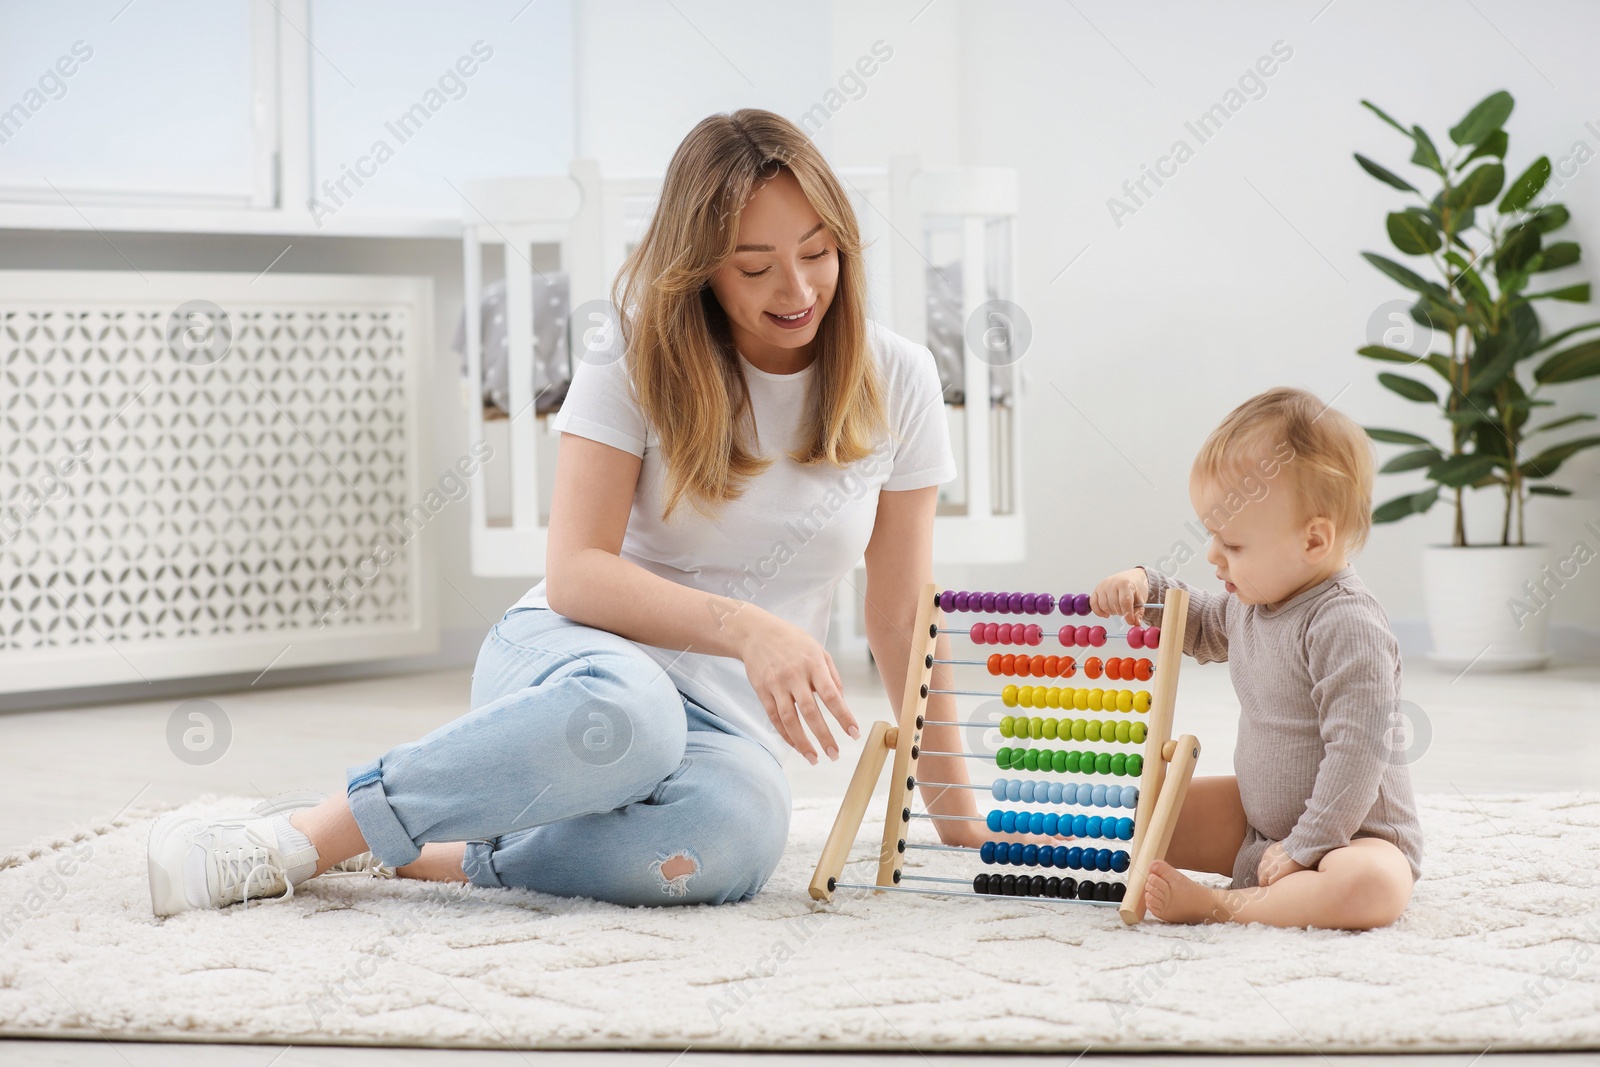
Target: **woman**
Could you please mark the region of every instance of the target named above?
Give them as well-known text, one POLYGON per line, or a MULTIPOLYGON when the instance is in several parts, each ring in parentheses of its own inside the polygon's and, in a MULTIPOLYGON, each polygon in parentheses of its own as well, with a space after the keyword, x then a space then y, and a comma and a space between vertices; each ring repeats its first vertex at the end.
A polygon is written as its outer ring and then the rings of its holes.
MULTIPOLYGON (((346 792, 288 812, 263 806, 250 817, 210 823, 169 814, 151 830, 151 895, 157 915, 282 894, 327 869, 377 868, 403 877, 523 888, 632 905, 746 900, 762 889, 783 853, 792 802, 781 762, 786 745, 816 764, 818 748, 837 759, 834 725, 861 736, 823 641, 834 587, 865 554, 868 641, 897 714, 921 585, 929 580, 937 485, 956 477, 935 366, 926 350, 868 322, 858 223, 836 176, 800 129, 770 111, 742 110, 701 121, 674 153, 657 211, 614 286, 626 359, 586 356, 564 403, 545 577, 490 630, 474 669, 470 713, 347 773, 346 792)), ((970 789, 925 794, 931 812, 976 815, 970 789)), ((932 782, 967 782, 961 758, 925 755, 920 763, 932 782)), ((946 843, 978 845, 978 822, 938 821, 946 843)), ((927 726, 926 749, 959 751, 955 726, 927 726)))

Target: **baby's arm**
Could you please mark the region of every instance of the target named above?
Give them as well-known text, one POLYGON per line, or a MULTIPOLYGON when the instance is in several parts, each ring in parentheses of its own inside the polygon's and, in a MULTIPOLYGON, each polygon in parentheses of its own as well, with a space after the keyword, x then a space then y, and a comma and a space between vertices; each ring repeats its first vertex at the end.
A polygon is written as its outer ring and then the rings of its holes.
POLYGON ((1299 865, 1314 869, 1328 851, 1348 845, 1374 805, 1383 776, 1390 765, 1390 751, 1383 743, 1399 698, 1399 655, 1397 643, 1375 604, 1345 596, 1321 608, 1306 629, 1308 668, 1312 679, 1311 700, 1317 711, 1324 750, 1312 794, 1289 836, 1282 843, 1282 853, 1299 865))
POLYGON ((1148 621, 1159 626, 1162 608, 1144 610, 1143 603, 1164 601, 1167 588, 1176 586, 1188 590, 1190 597, 1183 651, 1202 663, 1228 660, 1227 622, 1232 598, 1226 594, 1207 593, 1146 567, 1137 566, 1102 580, 1091 595, 1091 610, 1102 617, 1121 614, 1132 626, 1148 621))

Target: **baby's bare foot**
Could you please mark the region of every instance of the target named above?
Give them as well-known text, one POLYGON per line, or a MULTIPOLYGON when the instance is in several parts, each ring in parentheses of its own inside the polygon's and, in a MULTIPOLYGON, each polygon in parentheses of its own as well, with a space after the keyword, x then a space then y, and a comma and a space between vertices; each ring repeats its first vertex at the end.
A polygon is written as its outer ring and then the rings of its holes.
POLYGON ((1223 919, 1216 891, 1195 882, 1165 861, 1157 860, 1152 865, 1146 884, 1146 907, 1152 914, 1166 922, 1188 924, 1214 922, 1223 919))

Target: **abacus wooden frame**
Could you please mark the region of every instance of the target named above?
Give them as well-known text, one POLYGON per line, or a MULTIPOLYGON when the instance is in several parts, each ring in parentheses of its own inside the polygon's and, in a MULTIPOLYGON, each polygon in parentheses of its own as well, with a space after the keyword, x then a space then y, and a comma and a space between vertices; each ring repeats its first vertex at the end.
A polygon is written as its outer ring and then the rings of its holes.
MULTIPOLYGON (((937 600, 941 587, 927 582, 920 601, 898 722, 874 722, 808 888, 812 899, 830 901, 889 752, 894 753, 875 885, 888 889, 899 885, 904 860, 905 830, 910 821, 912 797, 939 631, 944 627, 937 600)), ((1125 897, 1117 909, 1124 923, 1133 924, 1144 918, 1143 892, 1152 862, 1165 857, 1201 748, 1194 735, 1171 736, 1189 600, 1186 589, 1171 588, 1163 606, 1161 630, 1146 737, 1125 897)))

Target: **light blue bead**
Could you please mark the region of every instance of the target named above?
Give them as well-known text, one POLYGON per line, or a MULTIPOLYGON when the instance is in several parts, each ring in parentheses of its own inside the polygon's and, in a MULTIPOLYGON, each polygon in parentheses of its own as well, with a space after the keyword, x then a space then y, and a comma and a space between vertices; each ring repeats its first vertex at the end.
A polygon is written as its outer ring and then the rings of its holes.
POLYGON ((1137 808, 1138 802, 1138 787, 1129 785, 1131 786, 1123 786, 1121 792, 1121 806, 1127 808, 1137 808))
POLYGON ((1022 784, 1020 790, 1020 800, 1027 802, 1033 802, 1036 783, 1034 780, 1025 780, 1022 784))
POLYGON ((1102 784, 1097 784, 1092 787, 1092 798, 1091 803, 1095 806, 1104 807, 1107 803, 1107 787, 1102 784))
POLYGON ((1089 800, 1088 792, 1090 788, 1087 784, 1080 783, 1073 785, 1074 795, 1069 802, 1075 804, 1087 804, 1089 800))
POLYGON ((1006 779, 997 779, 992 783, 991 792, 995 800, 1004 800, 1006 788, 1005 783, 1006 779))
POLYGON ((1006 785, 1006 799, 1010 801, 1016 801, 1020 799, 1021 782, 1017 779, 1009 779, 1006 785))
POLYGON ((1050 803, 1057 804, 1061 803, 1063 796, 1061 783, 1057 782, 1051 782, 1048 787, 1048 798, 1050 803))

